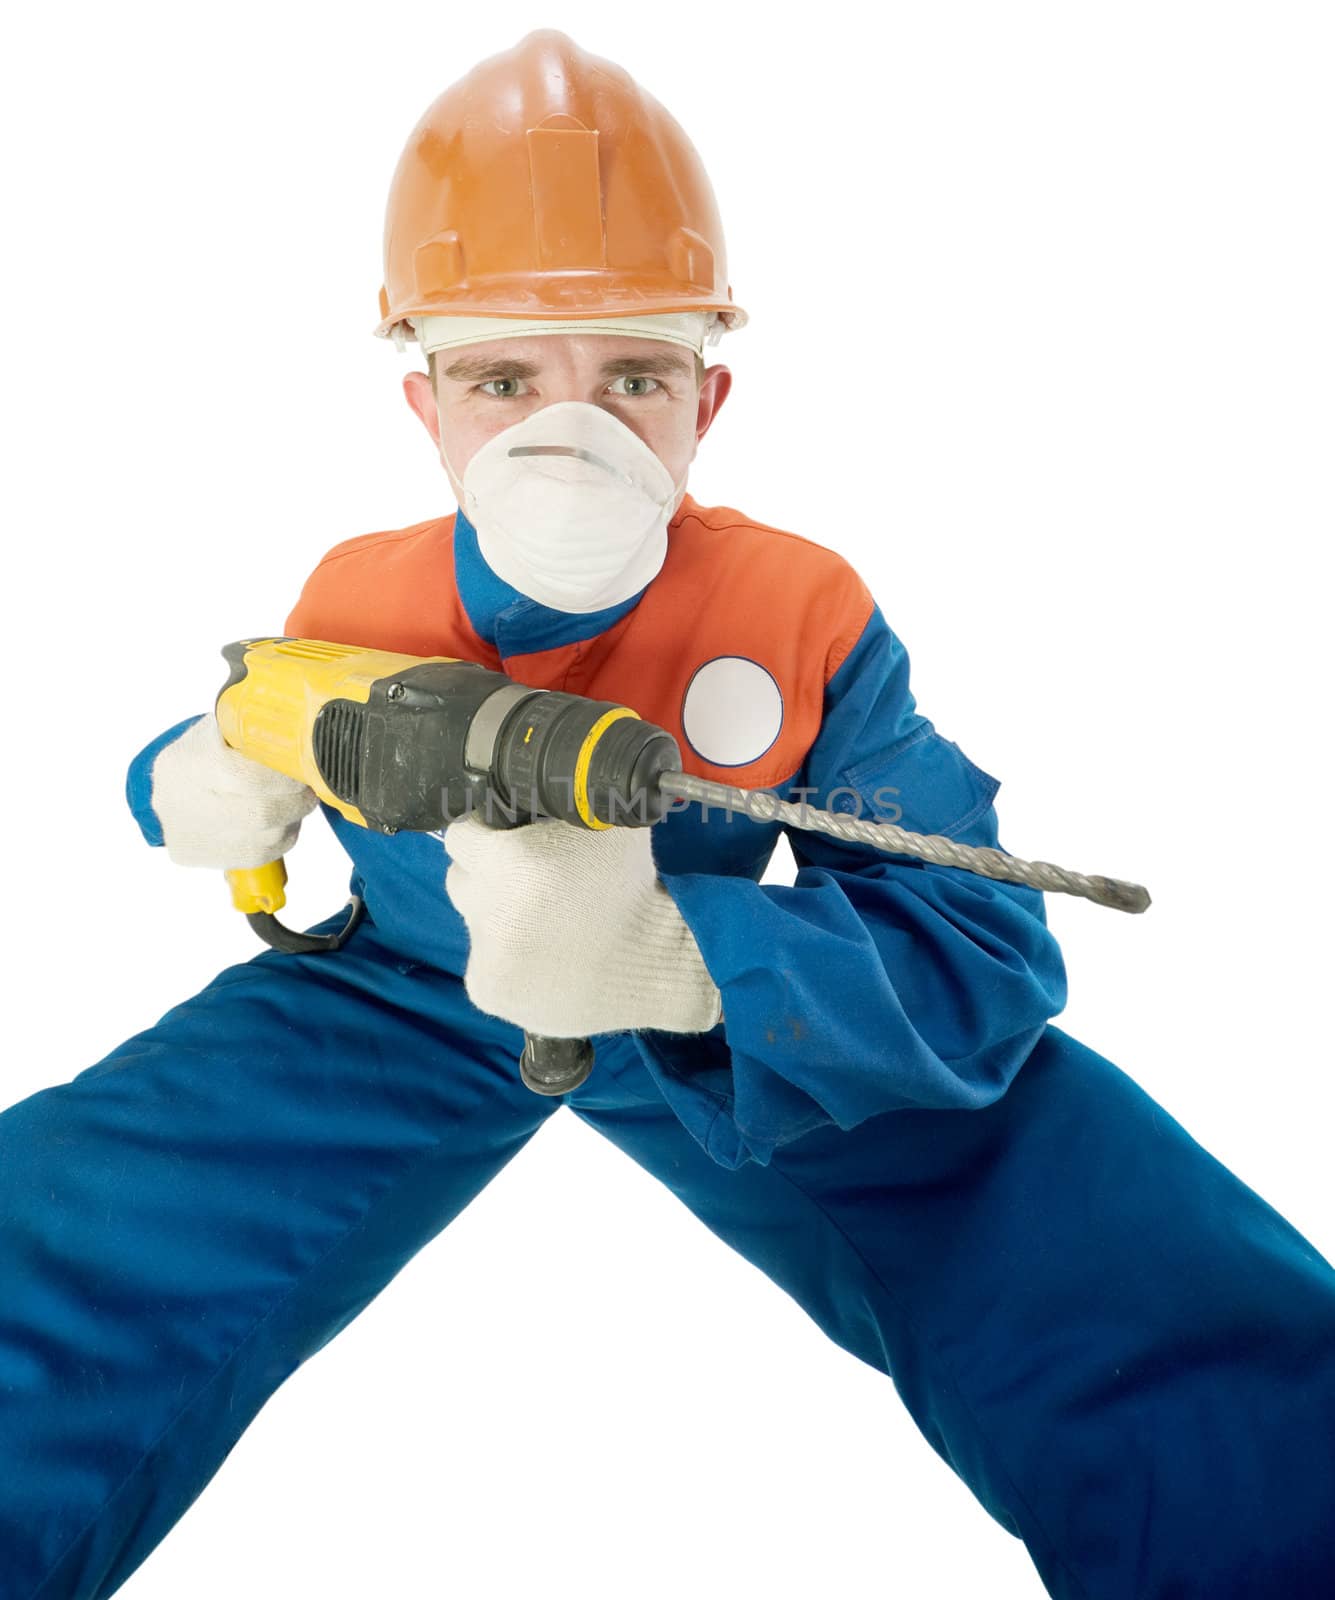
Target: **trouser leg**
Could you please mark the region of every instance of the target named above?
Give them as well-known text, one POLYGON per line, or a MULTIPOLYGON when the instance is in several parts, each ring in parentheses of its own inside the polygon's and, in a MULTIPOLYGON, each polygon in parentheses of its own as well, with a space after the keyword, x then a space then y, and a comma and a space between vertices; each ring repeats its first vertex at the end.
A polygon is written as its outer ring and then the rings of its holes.
POLYGON ((287 1375, 337 1333, 504 1166, 556 1106, 522 1087, 514 1060, 517 1031, 475 1011, 457 978, 415 965, 387 948, 369 923, 337 954, 307 957, 267 954, 233 969, 73 1081, 37 1093, 0 1115, 0 1597, 6 1600, 109 1596, 149 1553, 207 1483, 250 1420, 287 1375))
POLYGON ((1273 1594, 1296 1600, 1329 1596, 1335 1567, 1335 1272, 1305 1239, 1198 1145, 1121 1071, 1056 1028, 1049 1029, 1003 1099, 981 1112, 892 1112, 846 1133, 822 1128, 779 1150, 769 1167, 719 1168, 653 1098, 652 1082, 628 1053, 619 1059, 623 1095, 572 1107, 666 1184, 715 1232, 787 1290, 837 1343, 891 1376, 922 1432, 999 1522, 1023 1538, 1050 1592, 1067 1600, 1235 1600, 1273 1594))

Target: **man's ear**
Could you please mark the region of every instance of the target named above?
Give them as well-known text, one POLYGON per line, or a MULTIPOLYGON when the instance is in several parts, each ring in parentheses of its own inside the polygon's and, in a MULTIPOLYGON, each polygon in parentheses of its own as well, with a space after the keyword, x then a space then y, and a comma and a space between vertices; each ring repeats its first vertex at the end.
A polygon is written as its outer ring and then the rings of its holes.
POLYGON ((424 372, 413 370, 404 375, 403 382, 404 393, 410 407, 425 426, 438 450, 440 446, 440 426, 436 403, 429 376, 424 372))
POLYGON ((732 385, 732 375, 730 369, 720 364, 708 368, 700 386, 696 426, 697 443, 702 440, 727 397, 732 385))

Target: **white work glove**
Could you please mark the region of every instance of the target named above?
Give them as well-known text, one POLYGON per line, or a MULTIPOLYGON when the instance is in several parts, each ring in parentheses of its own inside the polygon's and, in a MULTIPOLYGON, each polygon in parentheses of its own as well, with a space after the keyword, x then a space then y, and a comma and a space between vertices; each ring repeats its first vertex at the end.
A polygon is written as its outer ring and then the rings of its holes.
POLYGON ((173 863, 224 870, 259 867, 286 854, 296 841, 301 820, 319 803, 312 789, 233 750, 224 742, 215 717, 210 713, 158 753, 151 770, 151 806, 161 825, 165 847, 173 863))
POLYGON ((445 890, 469 928, 470 951, 463 982, 470 999, 480 1009, 540 1035, 563 1038, 634 1029, 703 1033, 722 1019, 721 997, 689 928, 658 875, 652 857, 649 829, 624 826, 591 832, 550 818, 507 830, 491 829, 475 814, 447 826, 443 837, 451 859, 445 890))

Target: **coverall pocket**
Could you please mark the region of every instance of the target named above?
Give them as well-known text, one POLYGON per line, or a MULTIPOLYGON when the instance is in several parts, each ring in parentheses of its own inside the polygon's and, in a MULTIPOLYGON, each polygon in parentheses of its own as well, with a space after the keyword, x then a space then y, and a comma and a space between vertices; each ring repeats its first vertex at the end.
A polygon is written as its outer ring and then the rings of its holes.
POLYGON ((967 758, 958 745, 937 733, 930 722, 924 722, 892 745, 841 772, 841 781, 858 795, 866 808, 862 814, 872 820, 891 822, 916 832, 955 836, 968 828, 990 809, 1001 783, 967 758))

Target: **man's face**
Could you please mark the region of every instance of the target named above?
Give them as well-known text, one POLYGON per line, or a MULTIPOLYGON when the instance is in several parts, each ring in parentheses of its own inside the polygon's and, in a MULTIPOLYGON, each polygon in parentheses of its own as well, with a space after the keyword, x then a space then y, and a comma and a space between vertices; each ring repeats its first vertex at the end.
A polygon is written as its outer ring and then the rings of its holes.
POLYGON ((433 398, 427 374, 413 371, 403 379, 407 400, 448 460, 447 471, 458 502, 463 503, 462 477, 473 455, 495 435, 545 407, 563 401, 583 401, 607 409, 653 451, 677 483, 682 480, 701 440, 731 387, 731 372, 720 364, 709 369, 697 385, 693 351, 665 341, 606 334, 561 334, 500 339, 440 351, 436 359, 437 392, 433 398))

